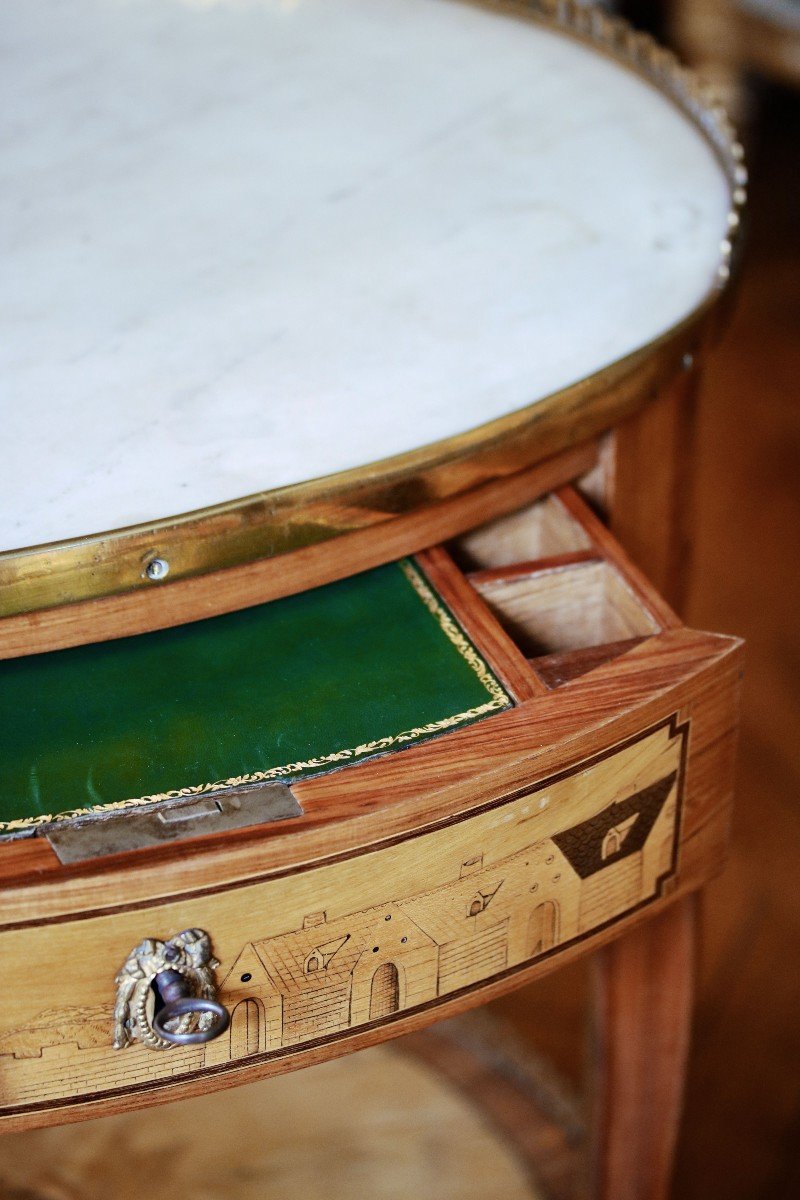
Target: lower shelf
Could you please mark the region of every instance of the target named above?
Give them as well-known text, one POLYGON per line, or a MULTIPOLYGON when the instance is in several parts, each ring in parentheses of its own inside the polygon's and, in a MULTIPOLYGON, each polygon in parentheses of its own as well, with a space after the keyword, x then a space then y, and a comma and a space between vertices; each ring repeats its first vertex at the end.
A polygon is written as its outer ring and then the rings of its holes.
POLYGON ((489 1195, 511 1200, 567 1200, 577 1185, 582 1126, 574 1104, 551 1072, 487 1015, 446 1021, 432 1030, 318 1066, 223 1093, 177 1102, 161 1109, 117 1114, 84 1125, 12 1134, 0 1140, 0 1195, 19 1200, 54 1200, 68 1195, 87 1200, 135 1200, 145 1185, 149 1200, 170 1200, 177 1195, 245 1200, 346 1200, 362 1195, 377 1200, 404 1200, 435 1196, 441 1200, 482 1200, 489 1195))

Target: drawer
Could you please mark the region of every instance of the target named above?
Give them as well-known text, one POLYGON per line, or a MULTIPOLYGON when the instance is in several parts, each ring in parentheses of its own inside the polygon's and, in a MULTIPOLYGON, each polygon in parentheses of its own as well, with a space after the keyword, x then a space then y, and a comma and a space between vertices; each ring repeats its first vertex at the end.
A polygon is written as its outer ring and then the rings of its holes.
MULTIPOLYGON (((741 646, 735 639, 686 629, 630 562, 574 490, 566 488, 513 515, 400 564, 404 586, 432 631, 381 670, 356 660, 373 635, 365 625, 353 644, 353 665, 372 683, 323 687, 291 720, 311 725, 306 759, 293 750, 271 770, 243 771, 180 796, 173 784, 126 808, 132 796, 65 822, 19 817, 0 843, 2 994, 0 1005, 0 1121, 11 1127, 47 1124, 166 1100, 287 1070, 387 1038, 499 995, 618 935, 646 914, 704 883, 724 862, 730 810, 741 646), (231 1019, 226 1032, 204 1044, 155 1049, 127 1037, 132 1007, 154 1003, 145 964, 129 955, 148 938, 165 942, 185 929, 206 931, 213 959, 203 965, 231 1019), (222 831, 206 822, 227 805, 243 809, 267 793, 281 779, 275 819, 222 831), (379 722, 360 742, 324 754, 325 729, 344 716, 379 722), (398 703, 419 698, 421 719, 383 728, 388 702, 398 703), (139 848, 135 834, 141 817, 152 819, 139 848), (161 812, 169 834, 151 835, 161 812), (132 835, 122 847, 119 830, 127 822, 132 835)), ((237 678, 228 678, 195 734, 211 771, 227 705, 237 700, 237 678)), ((186 629, 130 640, 137 655, 160 637, 158 662, 167 663, 186 629)), ((310 660, 322 663, 332 618, 310 660)), ((392 621, 373 596, 375 620, 392 621)), ((288 708, 293 683, 281 677, 288 708)))

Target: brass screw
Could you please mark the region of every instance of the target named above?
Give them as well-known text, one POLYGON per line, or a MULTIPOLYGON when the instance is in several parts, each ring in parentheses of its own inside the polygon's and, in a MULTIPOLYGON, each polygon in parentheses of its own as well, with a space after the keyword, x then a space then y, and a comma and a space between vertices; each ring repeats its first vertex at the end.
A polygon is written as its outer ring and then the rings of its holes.
POLYGON ((159 581, 165 578, 169 571, 169 564, 166 560, 157 557, 149 562, 145 571, 147 578, 153 581, 159 581))

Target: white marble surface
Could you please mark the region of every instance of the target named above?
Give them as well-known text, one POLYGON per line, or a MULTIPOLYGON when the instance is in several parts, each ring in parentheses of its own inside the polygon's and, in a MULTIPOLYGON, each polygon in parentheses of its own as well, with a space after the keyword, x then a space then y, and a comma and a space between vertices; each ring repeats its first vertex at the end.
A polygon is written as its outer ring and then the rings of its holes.
POLYGON ((4 0, 0 25, 0 264, 1 549, 9 549, 147 521, 365 463, 461 431, 526 405, 639 347, 690 311, 713 283, 728 202, 724 178, 701 137, 665 99, 624 69, 566 39, 452 0, 4 0))

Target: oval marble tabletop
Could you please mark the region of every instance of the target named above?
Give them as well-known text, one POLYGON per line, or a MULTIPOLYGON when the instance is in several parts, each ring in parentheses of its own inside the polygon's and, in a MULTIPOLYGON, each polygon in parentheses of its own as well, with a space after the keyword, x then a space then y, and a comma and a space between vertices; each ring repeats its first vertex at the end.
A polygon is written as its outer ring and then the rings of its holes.
POLYGON ((2 338, 0 345, 4 462, 0 489, 0 550, 7 551, 142 524, 367 464, 451 437, 529 406, 645 346, 693 312, 715 287, 731 201, 729 180, 710 142, 665 94, 609 56, 530 20, 450 0, 6 0, 2 25, 2 338))

